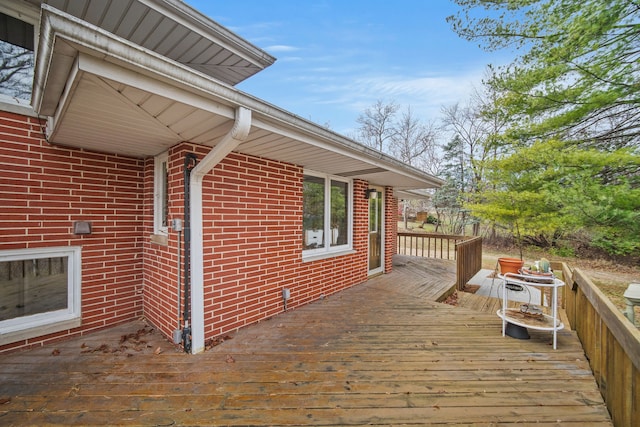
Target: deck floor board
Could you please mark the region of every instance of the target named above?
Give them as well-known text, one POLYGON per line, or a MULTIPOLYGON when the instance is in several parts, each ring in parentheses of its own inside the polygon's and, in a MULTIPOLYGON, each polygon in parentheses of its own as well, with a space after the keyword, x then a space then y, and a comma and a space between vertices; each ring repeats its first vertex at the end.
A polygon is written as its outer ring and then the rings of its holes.
POLYGON ((558 350, 552 350, 550 333, 530 331, 531 340, 520 340, 501 336, 501 320, 493 313, 433 302, 453 284, 455 266, 452 262, 401 260, 393 271, 303 307, 296 308, 229 335, 229 339, 199 355, 186 355, 141 320, 37 349, 0 356, 0 425, 253 425, 257 426, 292 425, 353 426, 366 425, 542 425, 611 426, 611 421, 577 337, 572 331, 563 330, 558 333, 558 350), (144 330, 139 338, 121 341, 123 336, 144 330))

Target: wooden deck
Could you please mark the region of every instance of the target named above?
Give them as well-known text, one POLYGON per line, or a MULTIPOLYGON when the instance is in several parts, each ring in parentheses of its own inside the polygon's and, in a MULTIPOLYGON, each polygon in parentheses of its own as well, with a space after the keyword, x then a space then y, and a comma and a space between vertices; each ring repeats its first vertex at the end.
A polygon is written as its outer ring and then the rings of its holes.
POLYGON ((141 320, 48 347, 0 356, 0 425, 237 425, 312 425, 335 426, 364 425, 498 425, 515 424, 600 426, 612 424, 575 333, 563 330, 558 335, 558 351, 551 348, 551 334, 532 331, 530 341, 502 337, 500 319, 495 315, 433 302, 432 288, 446 288, 455 282, 453 262, 430 260, 426 267, 410 260, 400 261, 393 272, 301 308, 295 309, 240 331, 198 356, 183 354, 141 320))

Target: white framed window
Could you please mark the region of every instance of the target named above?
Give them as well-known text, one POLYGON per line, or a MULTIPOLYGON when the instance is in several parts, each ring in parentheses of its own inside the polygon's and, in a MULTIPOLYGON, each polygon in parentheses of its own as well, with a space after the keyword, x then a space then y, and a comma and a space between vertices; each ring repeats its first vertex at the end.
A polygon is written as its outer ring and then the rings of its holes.
POLYGON ((0 32, 0 55, 3 59, 0 69, 0 102, 21 105, 28 105, 31 99, 35 62, 34 52, 37 44, 37 30, 39 18, 39 10, 25 3, 15 3, 8 5, 0 5, 0 26, 7 30, 0 32))
POLYGON ((79 326, 81 322, 81 247, 52 247, 44 248, 0 251, 0 345, 47 334, 79 326))
POLYGON ((164 235, 168 235, 168 160, 168 153, 166 152, 155 157, 154 162, 154 234, 164 235))
POLYGON ((303 181, 303 256, 309 256, 338 253, 352 249, 352 211, 353 207, 352 194, 352 181, 341 177, 305 171, 303 181))

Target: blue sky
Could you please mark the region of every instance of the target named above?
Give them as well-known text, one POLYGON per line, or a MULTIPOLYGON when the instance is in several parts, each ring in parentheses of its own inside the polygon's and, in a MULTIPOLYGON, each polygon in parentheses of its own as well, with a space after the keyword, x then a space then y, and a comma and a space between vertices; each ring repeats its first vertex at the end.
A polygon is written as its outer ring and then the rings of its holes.
POLYGON ((504 53, 486 53, 474 43, 461 39, 451 29, 445 18, 457 11, 457 6, 449 0, 305 0, 245 0, 237 1, 185 0, 188 4, 275 57, 277 61, 270 67, 238 85, 240 89, 284 109, 343 134, 352 135, 357 127, 356 117, 377 101, 395 102, 405 108, 409 106, 419 119, 426 122, 439 119, 441 106, 467 101, 474 86, 478 88, 487 64, 505 64, 512 58, 504 53))

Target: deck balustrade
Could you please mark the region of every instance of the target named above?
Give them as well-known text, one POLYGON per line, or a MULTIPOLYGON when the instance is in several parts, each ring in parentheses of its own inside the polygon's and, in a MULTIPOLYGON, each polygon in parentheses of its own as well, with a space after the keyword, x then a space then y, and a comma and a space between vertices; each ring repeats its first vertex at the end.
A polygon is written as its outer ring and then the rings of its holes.
POLYGON ((482 263, 482 237, 451 235, 432 233, 397 232, 397 253, 400 255, 419 256, 417 257, 456 260, 457 270, 456 289, 463 290, 465 284, 481 269, 482 263))
POLYGON ((571 329, 575 330, 580 340, 615 426, 632 426, 640 420, 640 332, 600 290, 584 272, 576 268, 571 270, 565 263, 554 265, 554 270, 561 270, 566 283, 563 304, 571 329))

